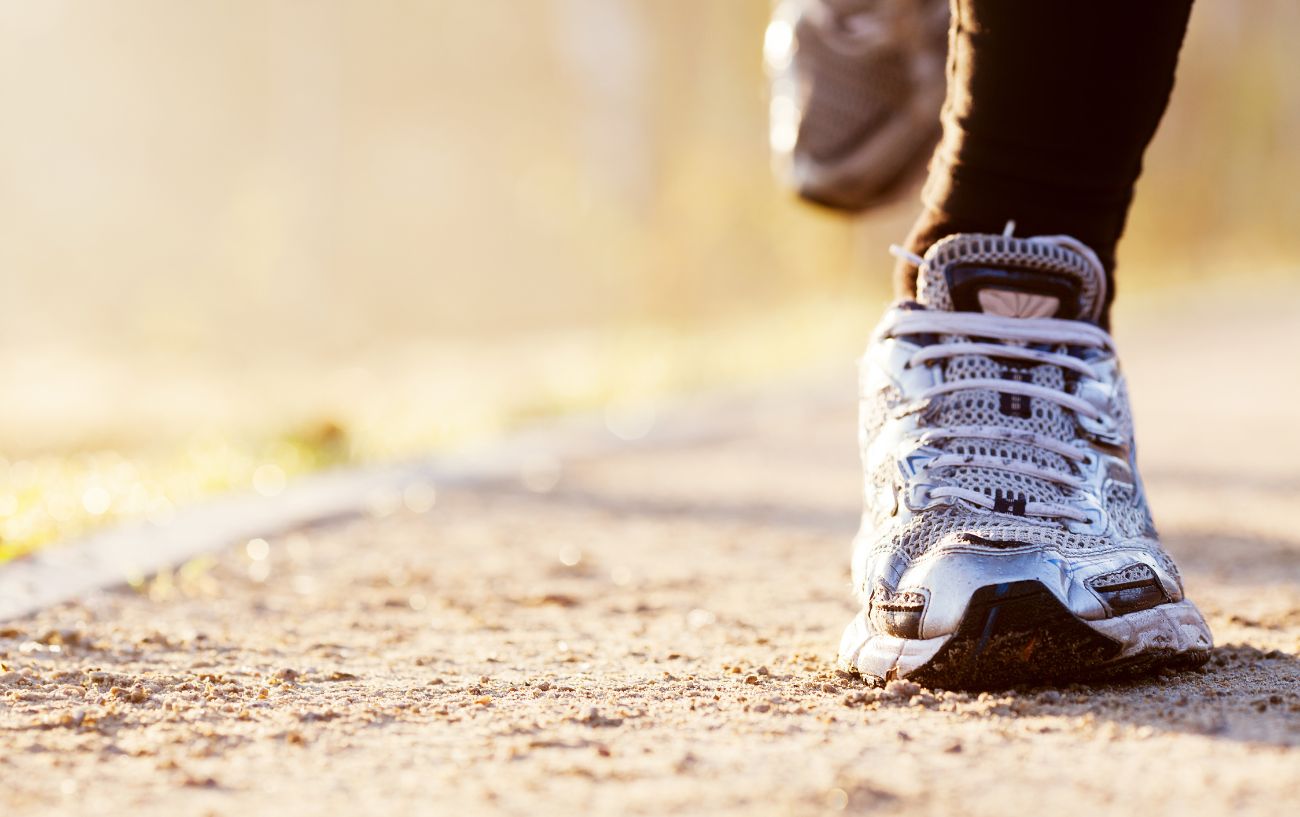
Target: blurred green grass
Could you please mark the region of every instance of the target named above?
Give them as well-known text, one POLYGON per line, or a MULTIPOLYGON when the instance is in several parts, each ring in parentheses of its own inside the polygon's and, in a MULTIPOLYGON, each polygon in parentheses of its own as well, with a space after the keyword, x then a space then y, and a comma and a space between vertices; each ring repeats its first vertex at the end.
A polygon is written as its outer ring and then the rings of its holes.
MULTIPOLYGON (((801 206, 776 189, 767 174, 765 93, 759 54, 766 4, 675 0, 581 0, 292 4, 273 0, 35 4, 0 0, 0 271, 0 559, 119 518, 165 517, 170 509, 221 490, 264 488, 326 465, 411 456, 492 435, 535 416, 628 404, 679 391, 758 379, 856 353, 888 292, 887 244, 905 233, 914 208, 909 198, 857 221, 801 206)), ((1300 35, 1300 6, 1286 0, 1256 0, 1249 4, 1198 4, 1172 106, 1152 148, 1119 262, 1126 291, 1223 279, 1258 281, 1300 277, 1300 94, 1292 44, 1300 35)))
POLYGON ((37 453, 11 461, 0 458, 0 562, 113 521, 142 519, 164 525, 179 507, 223 491, 240 490, 276 497, 293 478, 324 468, 412 458, 490 438, 526 424, 574 412, 603 412, 611 434, 633 438, 649 431, 655 419, 654 404, 668 395, 754 383, 830 361, 851 374, 851 358, 864 339, 863 317, 882 306, 857 297, 815 301, 684 331, 648 324, 607 331, 580 331, 480 344, 469 361, 461 350, 421 347, 343 370, 345 385, 366 396, 332 401, 321 392, 301 411, 267 402, 256 426, 215 426, 174 442, 124 441, 115 447, 37 453), (461 367, 433 377, 411 359, 427 361, 460 359, 461 367), (293 423, 277 433, 278 423, 293 423))

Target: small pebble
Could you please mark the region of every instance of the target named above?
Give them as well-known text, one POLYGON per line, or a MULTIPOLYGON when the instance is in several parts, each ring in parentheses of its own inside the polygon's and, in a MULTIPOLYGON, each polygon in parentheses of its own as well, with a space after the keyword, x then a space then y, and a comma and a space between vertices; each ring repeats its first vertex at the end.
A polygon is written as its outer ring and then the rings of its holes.
POLYGON ((884 697, 901 700, 906 700, 920 692, 921 688, 917 683, 910 681, 899 679, 888 681, 884 689, 884 697))

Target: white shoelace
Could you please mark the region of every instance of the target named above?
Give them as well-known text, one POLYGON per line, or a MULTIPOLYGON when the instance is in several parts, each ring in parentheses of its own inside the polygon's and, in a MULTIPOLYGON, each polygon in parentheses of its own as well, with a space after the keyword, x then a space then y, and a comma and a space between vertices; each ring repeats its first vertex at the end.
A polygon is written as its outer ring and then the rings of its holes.
MULTIPOLYGON (((1106 331, 1087 322, 1045 318, 1017 318, 973 312, 897 311, 881 331, 883 337, 932 334, 944 340, 919 348, 905 364, 909 368, 961 356, 976 355, 1057 366, 1095 380, 1103 379, 1085 360, 1064 352, 1028 348, 1027 344, 1039 344, 1059 350, 1065 348, 1092 348, 1114 353, 1113 341, 1106 331)), ((1033 383, 995 378, 973 378, 939 383, 916 394, 912 400, 894 410, 899 417, 921 410, 935 398, 969 390, 985 390, 1043 400, 1108 426, 1115 423, 1099 406, 1065 391, 1033 383)), ((1032 446, 1058 455, 1072 462, 1082 462, 1090 456, 1081 448, 1043 434, 1003 427, 974 425, 921 429, 909 439, 922 447, 948 439, 984 439, 1032 446)), ((949 467, 980 468, 1003 471, 1050 482, 1071 490, 1085 490, 1085 482, 1073 473, 1039 466, 1022 459, 943 453, 932 458, 917 472, 917 477, 949 467)), ((932 485, 927 492, 930 499, 959 499, 985 510, 995 510, 995 497, 955 485, 932 485)), ((1053 502, 1024 502, 1024 515, 1089 522, 1089 516, 1077 507, 1053 502)), ((1066 235, 1030 239, 1060 244, 1081 253, 1100 268, 1100 263, 1090 249, 1066 235)), ((923 266, 924 260, 892 246, 891 251, 923 266)))

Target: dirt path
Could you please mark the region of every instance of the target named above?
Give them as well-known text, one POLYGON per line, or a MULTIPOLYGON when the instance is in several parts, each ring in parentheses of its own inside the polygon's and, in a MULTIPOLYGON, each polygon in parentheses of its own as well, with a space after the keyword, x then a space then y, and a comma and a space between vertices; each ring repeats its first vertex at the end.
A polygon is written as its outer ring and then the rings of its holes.
MULTIPOLYGON (((1253 344, 1294 337, 1295 309, 1207 329, 1208 322, 1147 320, 1123 337, 1135 378, 1150 492, 1169 544, 1221 645, 1205 670, 1125 684, 977 695, 862 689, 830 669, 839 630, 851 613, 846 559, 859 493, 850 387, 836 408, 788 402, 731 409, 728 432, 650 445, 470 489, 442 490, 427 513, 405 509, 254 542, 157 580, 0 625, 0 799, 5 814, 254 815, 472 813, 929 814, 1294 814, 1300 792, 1300 539, 1290 515, 1300 497, 1295 429, 1279 429, 1265 448, 1242 443, 1289 414, 1282 385, 1259 379, 1262 362, 1214 355, 1224 339, 1253 344), (1204 389, 1206 366, 1216 372, 1215 388, 1204 389)), ((421 510, 429 498, 413 491, 409 504, 421 510)))

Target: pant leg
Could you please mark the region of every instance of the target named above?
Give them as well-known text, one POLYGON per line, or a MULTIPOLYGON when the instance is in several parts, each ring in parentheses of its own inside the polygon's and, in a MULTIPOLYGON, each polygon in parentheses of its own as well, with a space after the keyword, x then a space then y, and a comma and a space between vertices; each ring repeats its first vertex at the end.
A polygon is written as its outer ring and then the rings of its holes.
MULTIPOLYGON (((934 241, 956 232, 1000 232, 1007 220, 1015 219, 1018 235, 1069 234, 1095 249, 1110 273, 1145 150, 1167 105, 1192 0, 952 0, 947 96, 943 111, 943 140, 936 151, 922 196, 924 209, 908 240, 909 249, 922 254, 934 241)), ((905 294, 915 291, 915 267, 900 265, 898 285, 905 294)))

